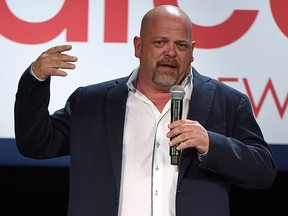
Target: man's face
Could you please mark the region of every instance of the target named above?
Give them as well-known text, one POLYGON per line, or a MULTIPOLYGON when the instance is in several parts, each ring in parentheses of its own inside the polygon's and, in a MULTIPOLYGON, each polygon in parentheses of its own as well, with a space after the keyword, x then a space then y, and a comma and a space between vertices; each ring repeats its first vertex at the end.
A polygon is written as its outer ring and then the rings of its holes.
POLYGON ((140 72, 147 82, 151 82, 152 85, 162 88, 169 88, 176 84, 179 84, 183 79, 190 67, 193 60, 193 51, 195 43, 192 41, 187 22, 182 19, 169 16, 167 17, 160 16, 156 18, 151 20, 147 26, 150 29, 146 29, 144 34, 139 38, 134 38, 135 56, 140 59, 140 72))

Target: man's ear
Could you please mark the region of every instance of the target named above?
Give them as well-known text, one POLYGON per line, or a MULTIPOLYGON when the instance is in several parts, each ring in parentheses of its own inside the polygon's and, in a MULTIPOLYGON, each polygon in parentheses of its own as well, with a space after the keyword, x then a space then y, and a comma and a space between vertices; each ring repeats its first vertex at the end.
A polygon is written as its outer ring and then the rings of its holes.
POLYGON ((141 41, 140 37, 136 36, 135 36, 133 41, 134 43, 134 53, 135 57, 140 58, 141 41))
POLYGON ((196 43, 194 40, 192 43, 192 48, 191 46, 192 52, 192 63, 194 60, 194 55, 193 57, 194 54, 193 53, 196 43))

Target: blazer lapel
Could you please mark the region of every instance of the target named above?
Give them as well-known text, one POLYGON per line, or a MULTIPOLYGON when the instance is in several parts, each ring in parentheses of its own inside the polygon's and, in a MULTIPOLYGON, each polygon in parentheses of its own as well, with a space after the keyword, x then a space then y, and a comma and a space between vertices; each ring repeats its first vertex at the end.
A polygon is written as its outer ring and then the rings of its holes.
MULTIPOLYGON (((192 120, 196 120, 205 127, 212 104, 215 90, 216 86, 210 82, 209 83, 210 78, 200 75, 193 67, 193 89, 190 102, 189 103, 189 110, 187 118, 192 120)), ((196 155, 194 149, 187 149, 182 151, 178 182, 179 186, 186 171, 196 155)))
POLYGON ((201 125, 205 126, 206 123, 208 118, 208 115, 210 111, 213 101, 214 94, 215 92, 216 86, 210 82, 209 83, 210 78, 205 77, 194 71, 193 88, 192 94, 189 106, 188 119, 195 120, 197 120, 201 125))
POLYGON ((125 121, 126 103, 128 95, 128 89, 126 85, 127 78, 123 79, 114 86, 110 87, 107 92, 107 112, 108 132, 108 136, 111 152, 111 156, 118 192, 120 191, 121 173, 122 159, 123 139, 124 123, 125 121))

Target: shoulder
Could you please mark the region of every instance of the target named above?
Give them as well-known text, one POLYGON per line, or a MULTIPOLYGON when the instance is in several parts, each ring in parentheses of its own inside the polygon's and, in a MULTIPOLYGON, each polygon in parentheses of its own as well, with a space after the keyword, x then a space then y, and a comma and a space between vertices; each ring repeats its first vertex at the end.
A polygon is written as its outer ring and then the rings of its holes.
POLYGON ((76 90, 77 91, 81 91, 81 94, 84 95, 93 95, 97 94, 99 95, 106 94, 109 89, 118 87, 122 86, 125 87, 129 77, 127 76, 125 77, 123 77, 110 80, 98 83, 85 86, 78 87, 76 90))
POLYGON ((221 106, 227 106, 227 108, 237 107, 241 105, 245 104, 245 107, 250 106, 250 99, 245 93, 238 90, 220 81, 207 76, 205 76, 199 73, 194 69, 193 70, 193 91, 197 96, 201 95, 203 98, 208 93, 213 95, 213 99, 214 103, 219 104, 221 104, 221 106))
POLYGON ((246 96, 245 93, 242 92, 226 84, 208 76, 203 75, 198 72, 194 67, 192 71, 193 72, 194 82, 194 86, 201 85, 212 85, 215 90, 216 95, 217 94, 221 94, 229 96, 234 96, 241 97, 246 96))

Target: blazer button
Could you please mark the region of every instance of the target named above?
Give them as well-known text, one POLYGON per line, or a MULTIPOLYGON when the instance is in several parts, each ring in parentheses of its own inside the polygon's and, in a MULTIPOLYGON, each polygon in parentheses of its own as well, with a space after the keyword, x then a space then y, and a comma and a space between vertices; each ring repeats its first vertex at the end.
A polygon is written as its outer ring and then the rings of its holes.
POLYGON ((118 199, 115 199, 114 203, 117 207, 118 205, 118 199))
POLYGON ((27 96, 29 97, 33 94, 32 93, 33 88, 31 87, 29 87, 27 96))

